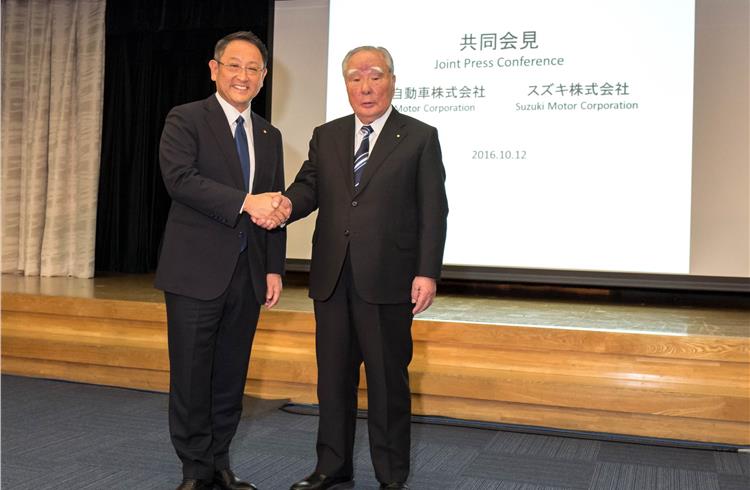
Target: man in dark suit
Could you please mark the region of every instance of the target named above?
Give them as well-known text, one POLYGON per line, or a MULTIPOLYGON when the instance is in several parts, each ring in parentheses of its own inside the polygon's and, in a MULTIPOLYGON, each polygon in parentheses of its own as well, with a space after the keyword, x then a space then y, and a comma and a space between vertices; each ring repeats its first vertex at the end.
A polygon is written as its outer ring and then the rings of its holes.
POLYGON ((412 357, 411 323, 414 315, 429 307, 435 295, 443 257, 448 208, 444 184, 445 175, 437 129, 397 112, 391 105, 395 84, 392 58, 386 49, 366 46, 349 51, 342 65, 349 101, 355 113, 315 128, 310 144, 309 157, 286 192, 279 210, 291 208, 290 222, 304 217, 318 208, 310 272, 310 296, 314 299, 320 416, 317 446, 317 467, 309 477, 291 486, 292 490, 350 488, 353 484, 353 450, 360 365, 364 362, 367 380, 369 437, 372 462, 382 489, 408 488, 411 404, 407 369, 412 357))
POLYGON ((183 481, 178 490, 201 489, 255 489, 255 485, 239 480, 230 469, 229 448, 240 418, 250 352, 261 303, 270 308, 277 303, 282 287, 286 239, 284 228, 268 231, 251 224, 250 217, 272 219, 273 199, 284 186, 281 132, 252 112, 249 105, 262 86, 266 71, 268 51, 252 32, 237 32, 218 40, 209 68, 218 91, 207 99, 175 107, 167 117, 160 144, 160 165, 165 185, 172 199, 154 286, 165 291, 167 313, 170 368, 169 420, 171 439, 183 466, 183 481))

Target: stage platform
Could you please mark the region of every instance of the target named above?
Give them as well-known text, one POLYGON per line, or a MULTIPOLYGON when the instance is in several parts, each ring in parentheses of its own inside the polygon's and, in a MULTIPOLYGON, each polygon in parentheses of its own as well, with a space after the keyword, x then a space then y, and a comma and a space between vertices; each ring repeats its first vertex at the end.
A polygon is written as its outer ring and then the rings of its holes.
MULTIPOLYGON (((529 297, 497 289, 492 293, 440 294, 431 308, 414 321, 415 352, 410 370, 415 414, 548 428, 750 446, 750 307, 735 304, 720 307, 652 304, 616 301, 606 290, 588 290, 567 299, 535 287, 529 297)), ((165 314, 162 293, 152 288, 152 275, 108 275, 91 279, 26 277, 2 275, 2 373, 162 391, 169 389, 165 314)), ((316 403, 313 308, 303 286, 286 286, 278 307, 262 312, 246 387, 247 394, 299 403, 316 403)), ((363 376, 361 406, 366 407, 366 383, 363 376)))

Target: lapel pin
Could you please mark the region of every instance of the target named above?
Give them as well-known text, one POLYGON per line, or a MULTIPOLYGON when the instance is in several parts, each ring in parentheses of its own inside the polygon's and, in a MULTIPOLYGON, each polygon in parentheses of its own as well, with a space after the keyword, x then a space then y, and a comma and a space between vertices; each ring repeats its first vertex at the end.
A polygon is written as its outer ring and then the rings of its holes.
POLYGON ((265 134, 267 134, 268 131, 265 129, 264 129, 261 131, 265 134))

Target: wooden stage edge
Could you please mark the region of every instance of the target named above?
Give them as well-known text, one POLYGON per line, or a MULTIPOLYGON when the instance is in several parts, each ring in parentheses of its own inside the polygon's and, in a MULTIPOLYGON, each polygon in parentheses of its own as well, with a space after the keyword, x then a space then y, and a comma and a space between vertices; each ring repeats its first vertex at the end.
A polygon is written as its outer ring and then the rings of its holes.
MULTIPOLYGON (((415 320, 413 331, 415 341, 414 358, 410 368, 414 414, 560 429, 736 445, 750 445, 750 337, 699 335, 671 335, 415 320)), ((165 309, 162 302, 40 295, 4 291, 2 295, 2 373, 160 391, 168 391, 168 365, 165 309)), ((315 385, 314 318, 311 312, 274 310, 261 312, 245 393, 267 399, 287 399, 296 403, 316 403, 315 385)), ((361 406, 366 408, 366 381, 362 375, 361 406)))

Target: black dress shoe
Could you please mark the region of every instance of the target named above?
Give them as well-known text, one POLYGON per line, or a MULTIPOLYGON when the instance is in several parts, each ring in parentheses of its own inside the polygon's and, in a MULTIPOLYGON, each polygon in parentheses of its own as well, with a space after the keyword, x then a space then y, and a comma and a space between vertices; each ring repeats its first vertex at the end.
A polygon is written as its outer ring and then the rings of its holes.
POLYGON ((195 479, 185 478, 176 490, 213 490, 213 483, 201 480, 195 479))
POLYGON ((353 488, 354 482, 351 477, 333 477, 315 472, 304 479, 294 484, 290 488, 290 490, 320 490, 331 489, 340 490, 353 488))
POLYGON ((224 490, 257 490, 257 487, 253 484, 241 480, 233 473, 231 469, 225 469, 221 470, 217 470, 214 475, 213 483, 220 488, 224 490))
POLYGON ((381 489, 395 490, 402 489, 409 489, 410 487, 404 482, 392 482, 392 483, 385 484, 387 483, 381 483, 380 486, 381 489))

